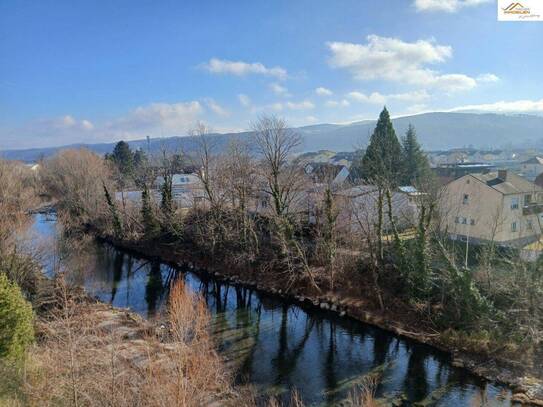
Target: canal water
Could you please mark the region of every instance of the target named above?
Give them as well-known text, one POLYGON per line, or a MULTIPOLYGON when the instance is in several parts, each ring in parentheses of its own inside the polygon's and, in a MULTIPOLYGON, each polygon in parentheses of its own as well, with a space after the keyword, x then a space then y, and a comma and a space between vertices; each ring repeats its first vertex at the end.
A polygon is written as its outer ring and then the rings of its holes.
POLYGON ((106 245, 90 241, 70 249, 76 255, 62 256, 62 245, 57 242, 56 220, 54 215, 37 214, 31 231, 44 253, 44 266, 48 273, 54 273, 60 260, 74 281, 85 286, 89 293, 114 306, 127 307, 147 318, 152 318, 165 306, 171 281, 182 278, 191 290, 201 293, 212 314, 212 331, 222 353, 238 374, 238 382, 253 384, 261 393, 287 399, 294 388, 308 405, 330 406, 340 405, 352 389, 369 375, 380 376, 375 396, 390 405, 453 406, 510 406, 510 394, 505 388, 476 378, 463 369, 453 367, 447 355, 431 348, 348 318, 343 318, 319 309, 306 309, 275 297, 251 290, 201 277, 189 266, 178 268, 141 258, 106 245))

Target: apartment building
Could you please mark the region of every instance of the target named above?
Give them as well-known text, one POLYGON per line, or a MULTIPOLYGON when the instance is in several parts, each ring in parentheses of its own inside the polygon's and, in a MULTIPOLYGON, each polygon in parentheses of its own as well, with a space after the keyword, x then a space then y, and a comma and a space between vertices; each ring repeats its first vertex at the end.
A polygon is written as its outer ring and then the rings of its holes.
POLYGON ((543 219, 543 189, 522 177, 505 170, 481 174, 468 174, 451 182, 444 187, 440 200, 440 208, 442 227, 449 234, 452 239, 480 243, 493 241, 500 245, 507 246, 520 247, 537 240, 541 234, 543 219))

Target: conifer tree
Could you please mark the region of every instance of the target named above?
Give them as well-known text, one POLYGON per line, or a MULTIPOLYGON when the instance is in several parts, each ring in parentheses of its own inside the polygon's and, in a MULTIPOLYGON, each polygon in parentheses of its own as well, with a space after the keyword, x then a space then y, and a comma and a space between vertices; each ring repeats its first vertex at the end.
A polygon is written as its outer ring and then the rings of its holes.
POLYGON ((401 179, 401 169, 402 149, 394 130, 389 113, 385 107, 380 114, 379 118, 362 161, 362 177, 368 182, 382 186, 397 186, 401 179))
POLYGON ((167 222, 171 221, 174 211, 172 189, 172 175, 165 171, 163 183, 161 187, 161 209, 166 221, 167 222))
POLYGON ((129 144, 124 141, 119 141, 115 146, 112 154, 106 157, 109 158, 113 161, 119 170, 119 171, 124 177, 128 177, 133 175, 134 169, 134 154, 130 148, 129 144))
POLYGON ((402 179, 402 184, 407 185, 412 185, 420 182, 430 176, 430 167, 426 156, 417 140, 415 128, 410 124, 406 133, 406 135, 402 140, 402 149, 404 172, 402 179))
POLYGON ((144 230, 145 238, 151 239, 158 235, 160 229, 156 218, 153 212, 153 208, 151 202, 151 194, 149 193, 149 189, 145 183, 143 186, 143 190, 141 193, 141 216, 144 230))
POLYGON ((142 194, 142 202, 141 211, 142 221, 144 228, 144 233, 146 238, 152 238, 158 235, 159 230, 159 226, 157 221, 153 213, 149 190, 146 184, 144 184, 142 194))
MULTIPOLYGON (((376 206, 377 214, 375 226, 375 230, 377 237, 377 258, 381 264, 384 260, 383 234, 384 222, 384 200, 385 196, 389 197, 388 202, 389 206, 391 205, 390 192, 393 188, 397 187, 401 180, 402 168, 401 159, 402 151, 400 143, 397 138, 388 112, 385 106, 380 114, 379 118, 362 161, 362 177, 365 181, 374 185, 377 187, 377 199, 376 206)), ((388 214, 392 213, 390 206, 388 214)), ((394 221, 390 219, 391 224, 394 221)))

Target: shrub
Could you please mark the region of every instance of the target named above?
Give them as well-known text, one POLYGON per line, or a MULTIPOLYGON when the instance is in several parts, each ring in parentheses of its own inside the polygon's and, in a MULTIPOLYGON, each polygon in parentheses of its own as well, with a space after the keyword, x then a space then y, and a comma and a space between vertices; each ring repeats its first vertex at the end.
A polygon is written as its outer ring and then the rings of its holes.
POLYGON ((33 324, 33 312, 30 303, 25 300, 19 287, 14 283, 9 281, 5 274, 0 274, 0 358, 5 358, 15 360, 22 357, 26 348, 34 339, 33 324))

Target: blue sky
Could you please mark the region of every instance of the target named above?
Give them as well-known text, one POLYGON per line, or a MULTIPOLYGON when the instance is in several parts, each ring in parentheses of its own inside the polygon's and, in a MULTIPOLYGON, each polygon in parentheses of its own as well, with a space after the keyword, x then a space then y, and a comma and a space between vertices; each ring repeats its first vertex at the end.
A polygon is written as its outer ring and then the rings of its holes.
POLYGON ((252 120, 267 112, 285 117, 293 126, 326 122, 341 123, 376 117, 385 103, 393 116, 429 111, 472 109, 543 114, 543 56, 540 43, 543 36, 543 22, 497 22, 495 0, 384 0, 379 2, 356 0, 148 1, 18 1, 2 0, 0 8, 0 149, 50 146, 80 142, 95 142, 186 134, 199 119, 218 131, 246 130, 252 120))

